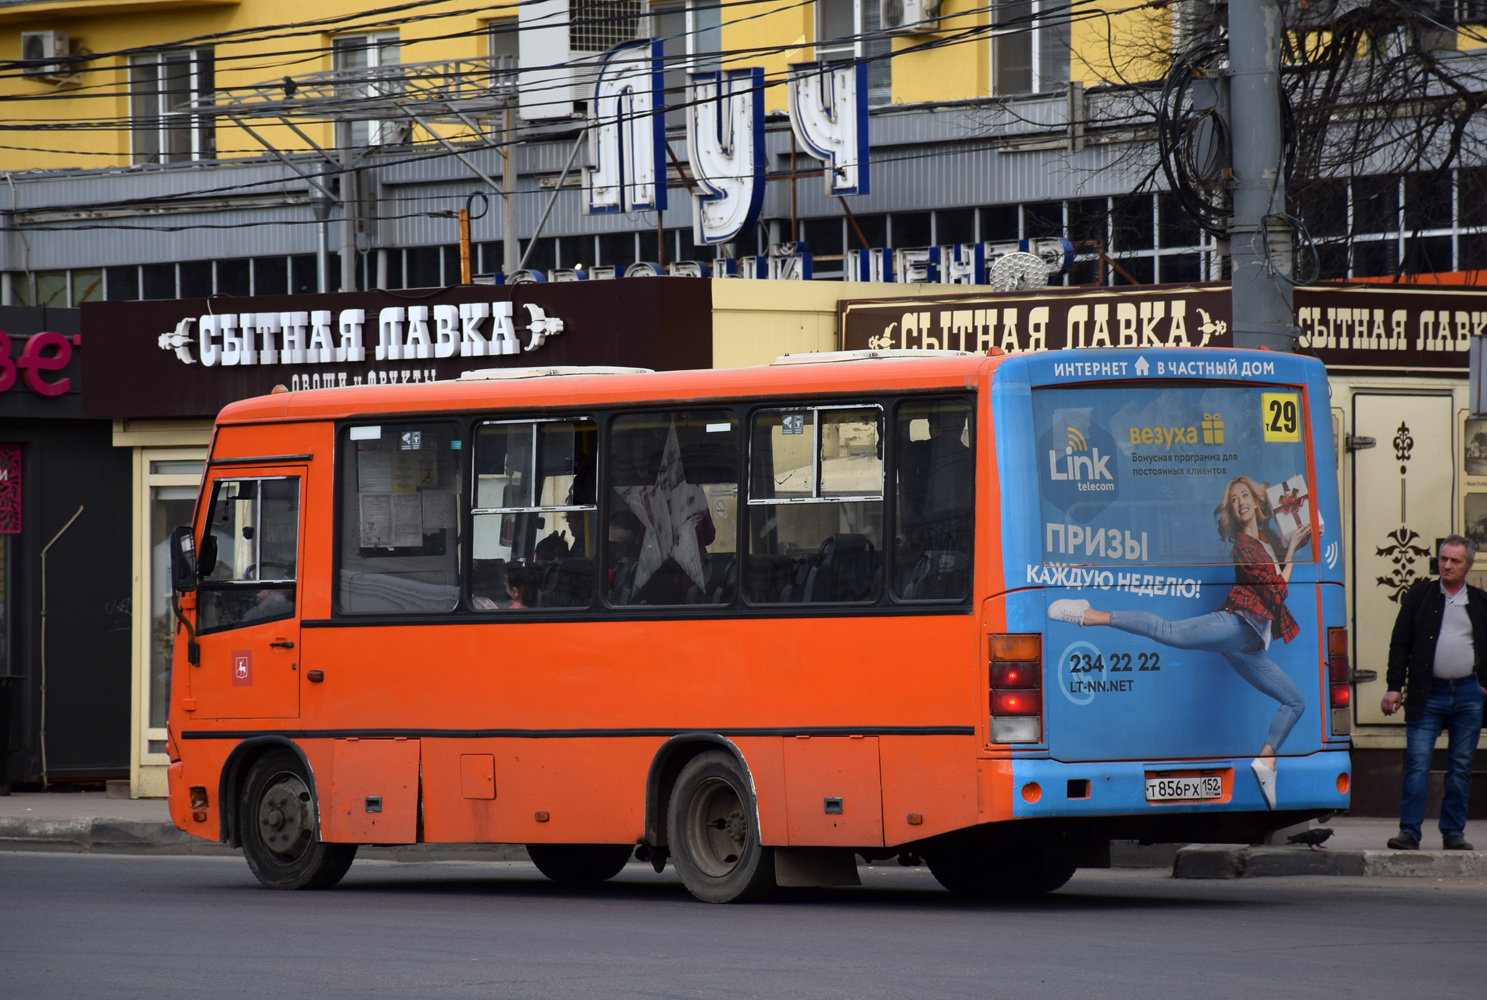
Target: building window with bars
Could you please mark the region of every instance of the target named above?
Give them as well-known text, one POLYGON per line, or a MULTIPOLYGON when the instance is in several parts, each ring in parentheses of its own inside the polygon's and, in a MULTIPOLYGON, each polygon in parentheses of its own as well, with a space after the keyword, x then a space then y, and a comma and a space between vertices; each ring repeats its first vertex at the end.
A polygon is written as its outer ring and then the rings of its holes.
POLYGON ((215 89, 213 49, 205 48, 151 53, 130 57, 131 134, 133 162, 137 164, 181 162, 214 158, 216 153, 215 120, 210 115, 190 114, 192 102, 210 98, 215 89))
POLYGON ((569 37, 569 49, 576 52, 604 52, 626 42, 634 41, 638 36, 647 5, 641 0, 573 0, 570 6, 569 37))

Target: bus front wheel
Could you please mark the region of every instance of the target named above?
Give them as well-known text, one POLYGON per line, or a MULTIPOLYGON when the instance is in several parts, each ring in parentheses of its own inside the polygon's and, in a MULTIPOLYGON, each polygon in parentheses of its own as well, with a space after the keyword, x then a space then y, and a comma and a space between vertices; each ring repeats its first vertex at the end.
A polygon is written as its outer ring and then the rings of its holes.
POLYGON ((699 900, 718 903, 759 901, 776 891, 773 849, 761 846, 750 782, 734 756, 722 751, 710 751, 697 755, 682 768, 672 793, 667 816, 667 832, 672 861, 684 885, 699 900))
POLYGON ((279 889, 315 889, 332 887, 344 876, 355 858, 356 844, 327 844, 319 840, 313 799, 304 765, 293 752, 282 749, 266 753, 251 764, 244 783, 238 812, 244 856, 254 875, 267 887, 279 889))
POLYGON ((628 845, 543 844, 528 844, 526 848, 533 863, 544 876, 557 883, 569 885, 590 885, 604 882, 618 874, 630 859, 634 848, 628 845))

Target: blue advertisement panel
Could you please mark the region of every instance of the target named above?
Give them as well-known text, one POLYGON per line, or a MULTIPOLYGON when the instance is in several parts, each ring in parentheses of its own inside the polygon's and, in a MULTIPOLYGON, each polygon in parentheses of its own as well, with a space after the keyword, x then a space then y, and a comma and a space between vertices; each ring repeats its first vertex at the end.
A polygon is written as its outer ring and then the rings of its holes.
POLYGON ((1171 760, 1234 757, 1224 777, 1180 774, 1146 793, 1185 801, 1221 798, 1265 808, 1286 785, 1284 757, 1319 750, 1322 734, 1316 549, 1327 528, 1317 508, 1332 509, 1330 481, 1320 502, 1307 463, 1312 431, 1302 385, 1155 381, 1033 387, 1031 405, 1037 476, 1039 570, 1029 570, 1045 587, 1045 703, 1049 752, 1058 760, 1171 760))

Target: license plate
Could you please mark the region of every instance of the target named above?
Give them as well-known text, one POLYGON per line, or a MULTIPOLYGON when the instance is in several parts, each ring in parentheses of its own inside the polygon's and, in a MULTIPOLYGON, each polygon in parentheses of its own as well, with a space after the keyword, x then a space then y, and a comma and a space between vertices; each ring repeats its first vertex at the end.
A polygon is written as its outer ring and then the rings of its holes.
POLYGON ((1222 797, 1222 779, 1218 776, 1185 776, 1181 777, 1146 777, 1146 797, 1148 801, 1166 801, 1218 799, 1222 797))

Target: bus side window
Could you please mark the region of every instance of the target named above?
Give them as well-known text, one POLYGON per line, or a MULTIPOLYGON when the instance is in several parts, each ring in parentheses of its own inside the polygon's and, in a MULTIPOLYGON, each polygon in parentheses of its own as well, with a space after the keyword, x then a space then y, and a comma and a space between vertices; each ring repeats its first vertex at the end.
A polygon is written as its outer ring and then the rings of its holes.
POLYGON ((214 484, 207 532, 214 541, 204 547, 209 551, 215 546, 215 560, 198 587, 198 630, 204 633, 291 617, 295 609, 299 515, 299 477, 276 477, 256 479, 220 479, 214 484))
POLYGON ((473 548, 469 602, 474 611, 525 610, 536 608, 587 608, 593 603, 596 590, 596 488, 597 426, 591 419, 492 421, 477 425, 474 452, 473 548))
POLYGON ((883 481, 882 411, 876 406, 822 406, 760 412, 754 419, 750 457, 749 555, 744 594, 751 603, 863 603, 877 600, 882 591, 883 481))
POLYGON ((909 400, 898 406, 895 416, 895 476, 897 493, 893 585, 894 597, 903 600, 963 600, 969 595, 971 559, 974 539, 974 497, 975 465, 971 434, 972 402, 962 397, 950 399, 909 400))
POLYGON ((340 613, 422 613, 451 611, 459 601, 461 453, 462 435, 457 424, 447 421, 347 426, 339 453, 341 498, 337 606, 340 613))
POLYGON ((737 420, 730 410, 713 409, 621 415, 611 423, 607 453, 606 597, 611 605, 725 605, 732 602, 737 586, 737 548, 739 441, 737 420))

